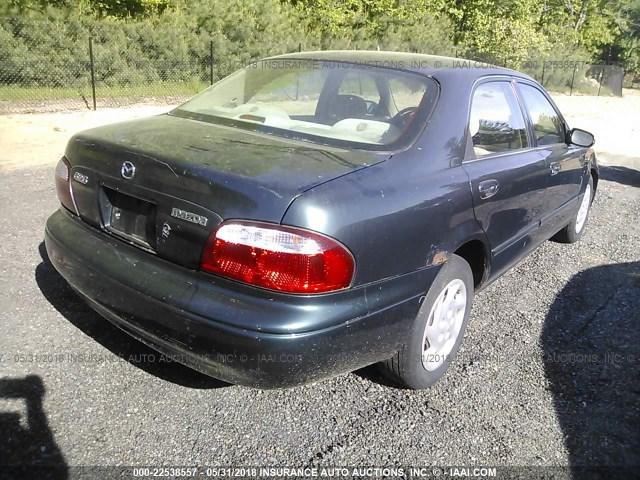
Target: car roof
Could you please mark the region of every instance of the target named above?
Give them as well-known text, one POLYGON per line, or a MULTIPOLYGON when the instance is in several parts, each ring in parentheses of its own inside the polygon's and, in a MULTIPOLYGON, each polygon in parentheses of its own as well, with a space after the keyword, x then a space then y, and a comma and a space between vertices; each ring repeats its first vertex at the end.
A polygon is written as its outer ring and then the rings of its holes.
POLYGON ((527 75, 508 68, 496 66, 488 63, 468 59, 407 52, 356 50, 323 50, 285 54, 272 57, 264 60, 296 59, 301 60, 316 60, 355 63, 384 67, 416 72, 438 78, 450 75, 478 78, 490 75, 508 75, 533 80, 527 75))

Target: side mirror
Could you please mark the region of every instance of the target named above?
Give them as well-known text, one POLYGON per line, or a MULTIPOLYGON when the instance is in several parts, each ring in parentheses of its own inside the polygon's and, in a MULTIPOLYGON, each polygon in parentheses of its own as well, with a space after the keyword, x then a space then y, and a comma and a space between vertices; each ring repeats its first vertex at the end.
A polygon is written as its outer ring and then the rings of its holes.
POLYGON ((574 128, 568 134, 569 143, 582 147, 591 147, 595 142, 595 137, 590 133, 582 129, 574 128))

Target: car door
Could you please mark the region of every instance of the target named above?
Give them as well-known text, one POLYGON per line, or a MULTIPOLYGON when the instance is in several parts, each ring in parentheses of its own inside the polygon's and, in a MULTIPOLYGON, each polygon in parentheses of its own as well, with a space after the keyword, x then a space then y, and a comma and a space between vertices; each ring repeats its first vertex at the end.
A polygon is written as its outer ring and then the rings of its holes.
POLYGON ((538 148, 538 152, 544 157, 548 170, 544 211, 542 215, 542 228, 548 231, 549 236, 554 234, 559 228, 563 227, 574 213, 575 207, 574 201, 578 198, 586 172, 585 149, 566 143, 566 126, 562 117, 545 92, 533 83, 518 80, 517 87, 521 99, 532 128, 535 144, 538 148))
POLYGON ((510 79, 506 77, 501 80, 490 80, 477 84, 472 95, 469 120, 469 134, 466 157, 463 166, 469 176, 476 218, 486 234, 490 243, 492 257, 490 277, 494 277, 513 264, 541 241, 538 237, 540 220, 544 205, 548 173, 544 159, 531 145, 531 135, 510 79))

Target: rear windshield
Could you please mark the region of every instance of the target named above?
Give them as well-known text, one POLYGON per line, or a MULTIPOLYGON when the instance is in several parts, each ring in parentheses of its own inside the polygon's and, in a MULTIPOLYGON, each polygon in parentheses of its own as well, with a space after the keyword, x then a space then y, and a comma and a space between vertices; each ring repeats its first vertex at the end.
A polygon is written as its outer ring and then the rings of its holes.
POLYGON ((318 143, 347 147, 381 150, 400 148, 414 140, 422 129, 435 103, 437 87, 434 81, 423 75, 370 65, 331 61, 301 59, 258 61, 215 84, 176 109, 171 114, 318 143))

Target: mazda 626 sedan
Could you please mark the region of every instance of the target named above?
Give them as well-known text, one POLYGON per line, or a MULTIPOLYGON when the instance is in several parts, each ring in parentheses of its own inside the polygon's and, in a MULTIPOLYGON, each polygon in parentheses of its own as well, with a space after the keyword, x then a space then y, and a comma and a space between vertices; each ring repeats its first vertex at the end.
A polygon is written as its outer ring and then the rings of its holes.
POLYGON ((302 384, 377 363, 394 382, 413 389, 428 387, 446 372, 462 340, 474 295, 550 237, 569 243, 581 239, 599 178, 591 133, 570 128, 544 89, 530 77, 504 68, 479 68, 456 59, 390 52, 324 51, 280 56, 254 63, 214 85, 167 114, 93 129, 74 135, 56 169, 55 180, 62 207, 46 222, 46 248, 54 266, 88 304, 110 321, 139 340, 204 373, 229 382, 263 388, 302 384))

